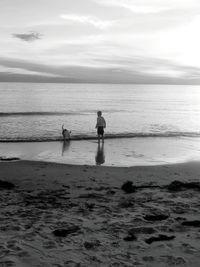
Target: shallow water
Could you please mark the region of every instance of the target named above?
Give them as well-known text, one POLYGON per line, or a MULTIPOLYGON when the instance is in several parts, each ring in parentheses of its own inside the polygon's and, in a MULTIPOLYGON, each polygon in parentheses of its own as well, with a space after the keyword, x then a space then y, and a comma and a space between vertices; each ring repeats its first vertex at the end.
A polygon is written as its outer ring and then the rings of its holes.
POLYGON ((82 165, 86 164, 90 165, 115 166, 123 166, 127 167, 129 166, 150 165, 171 164, 192 161, 200 161, 200 138, 189 138, 183 137, 179 138, 175 137, 161 138, 151 137, 149 138, 124 138, 120 139, 120 143, 117 139, 107 139, 103 145, 94 140, 72 141, 64 143, 62 142, 50 142, 4 143, 0 143, 0 157, 18 157, 27 160, 35 160, 71 164, 78 164, 82 165))

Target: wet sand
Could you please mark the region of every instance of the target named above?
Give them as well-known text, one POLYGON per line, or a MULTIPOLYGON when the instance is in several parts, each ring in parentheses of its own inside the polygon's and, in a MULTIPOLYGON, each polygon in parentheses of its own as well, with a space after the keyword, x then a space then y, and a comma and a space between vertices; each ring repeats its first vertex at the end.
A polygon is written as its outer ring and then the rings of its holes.
POLYGON ((68 165, 42 162, 20 161, 0 162, 0 180, 9 182, 14 186, 7 189, 0 183, 1 192, 0 213, 0 266, 84 266, 198 266, 200 259, 200 221, 199 211, 200 193, 200 164, 196 162, 180 164, 157 166, 142 166, 126 168, 91 166, 68 165), (193 186, 177 188, 172 190, 168 186, 175 180, 186 182, 196 182, 193 186), (129 193, 121 186, 128 181, 132 182, 129 193))
POLYGON ((84 165, 82 164, 123 167, 136 166, 158 165, 180 163, 191 161, 200 161, 200 138, 198 137, 193 138, 185 137, 169 137, 165 138, 155 137, 146 138, 142 137, 139 138, 106 139, 104 145, 98 145, 97 140, 85 140, 65 142, 46 142, 0 143, 0 157, 18 157, 24 160, 32 160, 70 164, 84 165))

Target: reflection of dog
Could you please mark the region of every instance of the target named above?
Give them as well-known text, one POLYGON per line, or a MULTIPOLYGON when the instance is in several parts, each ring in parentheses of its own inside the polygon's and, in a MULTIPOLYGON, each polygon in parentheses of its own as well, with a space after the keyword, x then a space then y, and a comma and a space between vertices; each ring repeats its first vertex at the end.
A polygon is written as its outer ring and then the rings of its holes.
POLYGON ((64 156, 65 152, 67 152, 69 150, 70 146, 70 140, 66 140, 65 142, 65 139, 62 143, 62 156, 64 156))
POLYGON ((71 137, 70 136, 71 131, 69 131, 63 127, 65 126, 63 124, 62 126, 62 133, 64 141, 69 140, 70 140, 71 137))

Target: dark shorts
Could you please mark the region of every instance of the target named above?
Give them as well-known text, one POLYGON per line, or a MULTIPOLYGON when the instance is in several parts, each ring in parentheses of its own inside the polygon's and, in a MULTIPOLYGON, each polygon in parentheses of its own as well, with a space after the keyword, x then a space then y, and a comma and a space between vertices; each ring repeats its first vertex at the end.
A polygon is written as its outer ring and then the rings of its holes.
POLYGON ((98 127, 97 129, 97 133, 98 135, 102 135, 103 137, 104 133, 104 128, 102 127, 98 127))

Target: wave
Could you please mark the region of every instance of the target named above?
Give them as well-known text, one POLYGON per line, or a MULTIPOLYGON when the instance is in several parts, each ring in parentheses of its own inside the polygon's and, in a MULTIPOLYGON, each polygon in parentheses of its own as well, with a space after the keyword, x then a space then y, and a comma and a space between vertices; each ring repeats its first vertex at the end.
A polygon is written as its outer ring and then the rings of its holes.
MULTIPOLYGON (((6 117, 11 116, 9 117, 15 116, 13 117, 20 116, 54 116, 71 115, 81 115, 96 114, 97 110, 82 110, 80 111, 44 111, 40 111, 22 112, 0 112, 0 117, 6 117)), ((126 112, 130 113, 134 111, 119 110, 109 109, 111 110, 107 110, 103 113, 117 113, 126 112)), ((136 112, 135 110, 134 112, 136 112)))
MULTIPOLYGON (((116 133, 107 134, 105 135, 105 139, 111 139, 132 138, 151 138, 155 137, 159 138, 180 137, 200 137, 200 132, 173 132, 153 133, 143 133, 140 132, 136 133, 116 133)), ((43 136, 41 137, 23 137, 11 138, 7 137, 3 138, 0 138, 0 142, 48 142, 61 141, 64 139, 60 136, 51 137, 49 136, 43 136)), ((98 136, 92 135, 85 135, 79 134, 81 135, 72 135, 71 138, 72 141, 85 140, 96 140, 98 136)))
POLYGON ((0 117, 17 116, 52 116, 69 115, 80 115, 83 113, 81 112, 0 112, 0 117))

